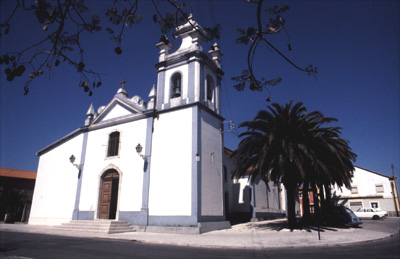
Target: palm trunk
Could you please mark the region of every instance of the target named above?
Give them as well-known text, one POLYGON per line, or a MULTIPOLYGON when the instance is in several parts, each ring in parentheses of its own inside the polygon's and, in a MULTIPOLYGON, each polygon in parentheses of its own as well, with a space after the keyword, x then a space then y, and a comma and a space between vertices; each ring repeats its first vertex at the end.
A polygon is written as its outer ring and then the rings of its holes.
POLYGON ((310 223, 311 219, 310 209, 309 196, 309 181, 307 180, 303 182, 302 196, 303 214, 303 222, 306 223, 310 223))
POLYGON ((331 215, 332 215, 333 207, 331 193, 331 189, 329 184, 325 184, 327 185, 324 185, 325 191, 325 199, 326 215, 325 215, 327 220, 328 219, 330 214, 331 215))
POLYGON ((317 191, 316 184, 312 184, 312 188, 314 201, 314 218, 317 223, 318 225, 320 221, 320 214, 319 199, 317 191))
POLYGON ((295 210, 295 195, 296 185, 289 184, 285 184, 285 186, 287 193, 287 207, 288 227, 291 229, 293 229, 297 227, 297 224, 295 210))
POLYGON ((327 211, 325 199, 324 185, 320 184, 317 186, 319 187, 320 201, 320 221, 322 224, 325 220, 326 219, 327 211))

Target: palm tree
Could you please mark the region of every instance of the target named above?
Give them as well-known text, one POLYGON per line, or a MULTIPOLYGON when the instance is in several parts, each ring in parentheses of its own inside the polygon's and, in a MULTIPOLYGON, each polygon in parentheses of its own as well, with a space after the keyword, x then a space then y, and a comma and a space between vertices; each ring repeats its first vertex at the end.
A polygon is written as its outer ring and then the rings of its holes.
POLYGON ((320 184, 331 184, 336 183, 340 185, 350 186, 352 173, 354 168, 351 162, 356 156, 349 147, 347 141, 340 138, 340 127, 323 127, 324 125, 337 120, 325 117, 318 111, 309 113, 300 101, 292 107, 292 100, 285 105, 273 104, 266 110, 259 111, 253 121, 242 122, 238 127, 247 127, 247 131, 239 135, 243 138, 239 144, 237 149, 232 153, 233 167, 232 178, 239 178, 249 173, 249 178, 252 183, 258 175, 265 181, 272 181, 276 184, 283 183, 287 191, 288 207, 288 224, 291 229, 297 226, 295 215, 295 196, 297 187, 305 182, 311 185, 320 184))

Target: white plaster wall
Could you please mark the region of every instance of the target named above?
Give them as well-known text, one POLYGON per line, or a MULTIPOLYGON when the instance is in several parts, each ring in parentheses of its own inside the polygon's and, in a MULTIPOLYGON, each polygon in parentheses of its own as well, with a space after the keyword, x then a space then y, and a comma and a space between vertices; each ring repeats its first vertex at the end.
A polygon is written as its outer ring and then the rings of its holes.
MULTIPOLYGON (((137 154, 135 147, 139 142, 145 148, 147 119, 140 120, 96 130, 89 131, 85 165, 83 173, 81 198, 79 209, 83 211, 96 211, 95 218, 97 218, 98 205, 102 173, 111 168, 116 169, 120 174, 120 179, 117 211, 141 211, 144 160, 137 154), (115 131, 120 131, 120 138, 119 155, 115 157, 107 157, 107 147, 110 133, 115 131)), ((144 155, 145 150, 141 151, 144 155)))
POLYGON ((192 138, 193 132, 192 128, 193 118, 192 112, 193 108, 186 109, 160 114, 155 121, 150 171, 149 215, 155 216, 172 216, 176 215, 183 216, 187 216, 191 215, 192 185, 192 162, 195 158, 195 154, 192 149, 192 138))
POLYGON ((100 121, 105 121, 110 119, 123 116, 132 114, 133 113, 121 105, 120 104, 116 104, 114 108, 100 121))
POLYGON ((251 194, 249 182, 247 176, 236 180, 233 180, 233 201, 232 205, 231 212, 250 212, 250 208, 251 194))
POLYGON ((201 187, 201 216, 223 216, 223 189, 222 146, 222 137, 220 132, 221 122, 220 120, 204 110, 200 110, 201 112, 201 187))
POLYGON ((336 187, 336 194, 343 196, 359 197, 372 196, 383 196, 383 198, 392 198, 390 182, 388 177, 385 177, 368 171, 357 167, 355 167, 355 170, 351 185, 353 186, 357 186, 358 190, 358 194, 352 194, 350 190, 342 186, 342 190, 336 187), (376 184, 383 184, 384 192, 382 193, 377 193, 376 188, 376 184))
POLYGON ((76 157, 75 163, 80 163, 83 134, 81 134, 60 145, 46 153, 40 156, 35 187, 30 215, 29 224, 54 225, 71 220, 75 203, 75 199, 78 179, 78 169, 70 163, 69 158, 72 154, 76 157))

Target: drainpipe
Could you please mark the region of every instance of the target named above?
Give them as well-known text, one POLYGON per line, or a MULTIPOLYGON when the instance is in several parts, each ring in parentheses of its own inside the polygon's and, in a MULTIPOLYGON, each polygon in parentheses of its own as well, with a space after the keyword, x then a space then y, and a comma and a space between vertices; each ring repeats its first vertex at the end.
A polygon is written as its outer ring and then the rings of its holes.
POLYGON ((395 208, 397 217, 399 217, 399 206, 398 191, 396 181, 395 173, 394 169, 394 165, 392 163, 391 167, 392 169, 393 179, 391 184, 393 197, 394 201, 395 208))

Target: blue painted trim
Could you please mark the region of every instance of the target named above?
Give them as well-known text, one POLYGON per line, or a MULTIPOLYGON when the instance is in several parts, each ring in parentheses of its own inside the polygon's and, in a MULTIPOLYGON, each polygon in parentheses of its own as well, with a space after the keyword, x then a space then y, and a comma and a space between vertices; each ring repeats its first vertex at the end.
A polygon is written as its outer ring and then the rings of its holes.
POLYGON ((148 213, 149 196, 150 176, 151 154, 152 143, 153 121, 153 117, 151 117, 147 119, 146 137, 145 144, 145 157, 147 157, 147 161, 144 161, 143 176, 142 197, 142 212, 145 213, 145 225, 147 225, 148 213))
POLYGON ((223 221, 225 220, 225 217, 223 216, 202 216, 197 220, 200 222, 208 222, 223 221))
POLYGON ((204 64, 202 61, 200 64, 200 81, 199 83, 200 91, 199 95, 200 94, 199 100, 201 103, 205 103, 206 99, 205 92, 204 68, 204 64))
POLYGON ((89 129, 86 127, 82 127, 78 129, 77 129, 61 138, 58 140, 50 144, 38 151, 36 153, 37 156, 40 156, 54 148, 62 144, 79 135, 83 132, 87 131, 89 129))
POLYGON ((87 143, 88 137, 88 132, 84 132, 86 133, 83 133, 83 139, 82 146, 80 163, 82 164, 81 169, 79 169, 77 186, 76 193, 74 209, 72 217, 73 220, 79 219, 79 207, 81 192, 82 184, 83 172, 86 154, 87 143))
POLYGON ((149 225, 154 226, 197 226, 197 217, 195 216, 149 216, 149 225))
POLYGON ((157 93, 157 97, 156 106, 158 110, 160 110, 162 109, 162 105, 164 101, 165 91, 165 77, 166 71, 164 70, 158 72, 158 76, 157 93))
POLYGON ((201 159, 200 144, 198 136, 199 136, 199 119, 198 121, 199 116, 198 112, 199 110, 197 106, 192 108, 192 184, 191 189, 192 193, 191 210, 191 214, 197 218, 199 214, 199 206, 198 208, 200 198, 198 190, 199 190, 198 177, 201 171, 201 159), (196 156, 200 156, 200 161, 196 161, 196 156))
POLYGON ((190 62, 188 65, 188 93, 189 103, 195 102, 195 64, 194 62, 190 62))
MULTIPOLYGON (((146 110, 142 107, 133 102, 126 98, 122 98, 118 96, 115 96, 111 101, 103 110, 93 121, 92 125, 99 123, 107 122, 108 121, 113 119, 111 119, 100 122, 103 118, 107 116, 114 107, 118 104, 127 110, 127 111, 132 113, 132 114, 123 116, 124 117, 130 116, 134 114, 139 114, 146 110)), ((122 117, 117 117, 120 118, 122 117)))
POLYGON ((77 220, 94 220, 94 218, 95 212, 93 211, 79 211, 77 220))
POLYGON ((139 114, 140 113, 128 115, 115 118, 107 120, 103 122, 99 122, 96 124, 90 126, 89 131, 100 129, 112 126, 119 125, 130 122, 140 120, 145 118, 147 117, 143 114, 146 112, 139 114))
POLYGON ((36 156, 40 156, 68 141, 77 136, 83 132, 91 131, 122 124, 126 123, 143 119, 147 117, 146 115, 146 111, 144 111, 143 114, 137 114, 129 115, 126 117, 121 117, 104 122, 100 122, 99 124, 92 125, 88 128, 89 127, 82 127, 70 133, 58 140, 52 143, 38 151, 37 150, 36 156))
POLYGON ((197 201, 197 206, 198 210, 197 212, 197 216, 198 220, 201 216, 202 212, 202 164, 202 159, 204 159, 202 149, 202 144, 201 137, 202 133, 201 128, 201 112, 202 110, 197 107, 197 134, 198 150, 201 160, 199 163, 198 167, 197 176, 197 196, 198 194, 197 201))
POLYGON ((203 104, 199 102, 194 102, 196 103, 191 103, 179 106, 176 106, 171 108, 158 111, 157 110, 157 114, 162 114, 168 112, 175 111, 173 110, 185 109, 189 107, 195 107, 200 108, 204 111, 209 113, 213 116, 217 117, 217 118, 222 121, 225 119, 222 116, 209 109, 208 107, 203 104))
POLYGON ((127 221, 130 224, 135 225, 139 225, 146 226, 147 224, 147 217, 148 219, 147 212, 143 211, 119 211, 119 215, 118 219, 127 221))

